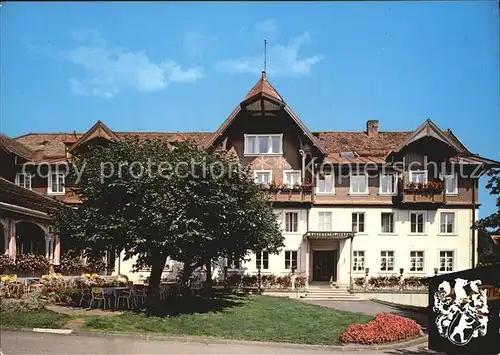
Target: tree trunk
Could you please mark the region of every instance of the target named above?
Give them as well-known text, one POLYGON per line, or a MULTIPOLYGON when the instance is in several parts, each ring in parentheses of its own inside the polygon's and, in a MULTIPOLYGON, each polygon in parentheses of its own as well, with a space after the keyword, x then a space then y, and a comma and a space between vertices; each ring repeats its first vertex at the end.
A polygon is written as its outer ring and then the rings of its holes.
POLYGON ((185 296, 189 296, 191 293, 189 282, 190 277, 194 269, 192 267, 190 262, 184 262, 183 268, 182 279, 182 286, 181 284, 182 291, 182 295, 185 296))
POLYGON ((159 316, 161 313, 160 285, 161 280, 161 276, 163 272, 166 262, 167 256, 162 254, 158 254, 153 257, 151 265, 151 271, 149 279, 148 291, 147 298, 147 302, 148 314, 152 316, 159 316))
POLYGON ((206 280, 204 285, 205 291, 205 292, 209 297, 212 293, 213 287, 212 277, 211 262, 210 260, 206 263, 205 268, 206 266, 206 280))

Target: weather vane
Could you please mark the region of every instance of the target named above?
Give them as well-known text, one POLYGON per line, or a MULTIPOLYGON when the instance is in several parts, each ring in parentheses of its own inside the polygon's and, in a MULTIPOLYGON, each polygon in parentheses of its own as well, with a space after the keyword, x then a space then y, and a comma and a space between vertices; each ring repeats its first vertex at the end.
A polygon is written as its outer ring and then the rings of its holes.
POLYGON ((264 39, 264 70, 262 71, 266 72, 267 62, 267 41, 268 40, 264 39))

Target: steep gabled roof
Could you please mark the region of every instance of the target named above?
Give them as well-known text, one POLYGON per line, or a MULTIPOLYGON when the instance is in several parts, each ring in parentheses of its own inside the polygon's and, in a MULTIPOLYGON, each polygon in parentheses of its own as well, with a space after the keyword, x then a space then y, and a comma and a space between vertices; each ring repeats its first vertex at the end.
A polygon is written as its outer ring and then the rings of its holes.
POLYGON ((79 146, 87 142, 97 138, 102 138, 111 141, 115 141, 119 140, 118 136, 106 126, 103 122, 99 120, 82 136, 77 140, 69 150, 72 151, 79 146))
POLYGON ((412 143, 421 139, 425 137, 432 137, 441 141, 453 148, 459 153, 469 153, 465 147, 458 140, 450 131, 451 135, 444 132, 430 119, 426 119, 425 121, 398 146, 387 155, 393 154, 392 153, 401 151, 405 147, 412 143))
POLYGON ((4 134, 0 133, 0 148, 4 150, 8 153, 11 153, 28 160, 32 158, 35 152, 30 149, 23 144, 9 137, 4 134))
POLYGON ((0 202, 34 210, 41 212, 48 213, 62 204, 59 202, 42 194, 17 185, 5 179, 0 177, 0 202))
POLYGON ((206 148, 211 147, 215 142, 227 129, 234 121, 243 108, 256 101, 261 100, 263 110, 264 108, 264 100, 269 100, 287 113, 314 145, 322 154, 326 155, 326 152, 318 140, 309 130, 292 109, 287 105, 282 97, 267 79, 265 72, 262 72, 262 76, 249 92, 247 94, 243 100, 233 111, 218 129, 207 143, 206 148))
POLYGON ((267 81, 266 72, 262 72, 261 78, 259 80, 254 86, 247 94, 243 100, 241 106, 250 101, 264 97, 275 101, 280 104, 285 104, 285 101, 283 99, 268 80, 267 81))

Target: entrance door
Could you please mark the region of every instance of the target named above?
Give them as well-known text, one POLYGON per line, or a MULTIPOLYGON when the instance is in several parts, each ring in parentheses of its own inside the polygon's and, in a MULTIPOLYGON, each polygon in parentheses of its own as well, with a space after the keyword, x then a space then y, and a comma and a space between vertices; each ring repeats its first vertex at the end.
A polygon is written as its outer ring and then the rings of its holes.
POLYGON ((313 251, 313 281, 330 281, 330 277, 332 277, 333 281, 337 281, 337 250, 332 251, 313 251))

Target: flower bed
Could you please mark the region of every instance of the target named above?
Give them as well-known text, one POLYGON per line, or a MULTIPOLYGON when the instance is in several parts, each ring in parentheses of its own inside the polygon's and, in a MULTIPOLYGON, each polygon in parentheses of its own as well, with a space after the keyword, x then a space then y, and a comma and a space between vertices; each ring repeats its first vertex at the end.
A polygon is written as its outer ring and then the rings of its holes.
MULTIPOLYGON (((265 274, 261 276, 261 288, 266 289, 290 289, 292 285, 292 275, 284 275, 278 276, 271 274, 265 274)), ((256 288, 259 286, 258 281, 258 275, 243 275, 234 273, 229 275, 228 276, 225 285, 231 287, 237 287, 256 288)), ((302 275, 295 275, 295 287, 301 287, 305 285, 306 278, 302 275)))
POLYGON ((357 324, 348 326, 339 340, 343 343, 352 343, 365 345, 387 343, 399 341, 414 337, 420 335, 420 326, 414 321, 394 314, 380 313, 375 316, 375 319, 366 324, 357 324))
POLYGON ((355 290, 367 290, 382 291, 387 290, 391 291, 398 290, 404 290, 408 291, 415 290, 423 290, 427 289, 428 281, 428 277, 418 277, 414 276, 406 277, 401 281, 401 277, 393 275, 391 276, 376 276, 368 278, 367 280, 363 277, 353 278, 353 285, 355 290), (365 287, 365 280, 367 281, 365 287))

